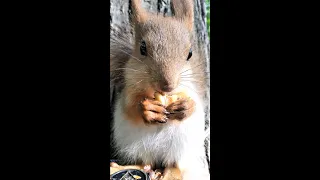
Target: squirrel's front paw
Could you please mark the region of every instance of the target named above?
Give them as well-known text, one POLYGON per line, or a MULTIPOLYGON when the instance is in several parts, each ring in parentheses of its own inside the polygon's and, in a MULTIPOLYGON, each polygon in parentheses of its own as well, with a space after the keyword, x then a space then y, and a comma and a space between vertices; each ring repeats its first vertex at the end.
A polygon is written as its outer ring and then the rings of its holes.
POLYGON ((166 108, 169 113, 170 111, 170 115, 168 115, 168 118, 171 120, 179 120, 181 121, 191 116, 195 109, 195 104, 194 100, 191 99, 187 97, 188 98, 185 98, 179 99, 171 104, 166 108))
POLYGON ((153 99, 149 99, 145 98, 140 104, 141 108, 142 116, 143 119, 146 124, 157 123, 166 123, 168 119, 167 115, 169 115, 169 113, 165 108, 160 102, 153 99))

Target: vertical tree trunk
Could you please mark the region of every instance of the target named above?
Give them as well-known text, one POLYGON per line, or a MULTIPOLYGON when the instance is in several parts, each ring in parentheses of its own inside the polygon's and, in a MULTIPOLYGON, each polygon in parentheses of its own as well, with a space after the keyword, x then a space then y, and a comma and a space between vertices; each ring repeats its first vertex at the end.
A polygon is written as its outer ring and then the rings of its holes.
MULTIPOLYGON (((207 66, 206 72, 209 72, 209 67, 210 47, 208 35, 206 27, 206 13, 205 0, 194 0, 194 17, 195 31, 198 43, 199 48, 201 51, 201 56, 205 58, 206 64, 206 68, 207 66)), ((129 22, 129 17, 130 11, 129 4, 129 0, 110 0, 110 23, 111 33, 113 33, 113 30, 118 31, 121 27, 121 32, 132 33, 131 25, 130 27, 129 22)), ((172 15, 170 4, 170 0, 142 0, 142 6, 149 11, 159 13, 170 16, 172 15)), ((209 91, 209 73, 208 76, 208 82, 207 80, 208 87, 205 99, 207 101, 206 114, 206 130, 209 126, 209 118, 210 116, 209 111, 210 107, 209 98, 210 100, 209 91)), ((113 84, 110 84, 111 89, 111 100, 113 93, 113 84)), ((210 148, 210 141, 211 140, 207 139, 206 143, 210 148)), ((210 156, 210 153, 207 154, 210 156)))

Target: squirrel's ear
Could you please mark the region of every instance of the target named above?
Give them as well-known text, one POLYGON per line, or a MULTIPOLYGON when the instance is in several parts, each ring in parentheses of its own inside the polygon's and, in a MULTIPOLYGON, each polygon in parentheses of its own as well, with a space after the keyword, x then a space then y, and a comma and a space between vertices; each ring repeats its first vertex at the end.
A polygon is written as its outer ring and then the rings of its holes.
POLYGON ((186 25, 190 32, 191 31, 193 27, 194 10, 193 5, 193 0, 171 0, 171 5, 173 13, 175 17, 175 18, 179 19, 186 24, 186 25))
POLYGON ((131 8, 133 15, 133 20, 139 23, 145 22, 147 18, 147 12, 142 8, 141 4, 141 0, 131 0, 131 8))

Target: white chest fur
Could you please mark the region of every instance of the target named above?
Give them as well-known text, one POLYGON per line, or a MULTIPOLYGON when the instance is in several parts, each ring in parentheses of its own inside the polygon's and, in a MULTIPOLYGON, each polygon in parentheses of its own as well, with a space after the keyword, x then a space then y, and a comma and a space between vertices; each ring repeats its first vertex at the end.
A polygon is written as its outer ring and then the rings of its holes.
POLYGON ((176 162, 180 166, 188 166, 196 161, 202 161, 199 159, 204 157, 204 140, 205 136, 204 127, 205 122, 204 119, 204 111, 201 100, 195 94, 191 93, 190 96, 196 103, 196 109, 192 116, 180 123, 173 123, 169 121, 166 123, 152 126, 138 127, 134 126, 129 120, 124 119, 122 109, 120 105, 121 99, 117 101, 114 118, 114 124, 112 125, 114 132, 114 144, 120 156, 125 158, 128 162, 133 163, 137 162, 138 160, 142 160, 146 164, 153 164, 160 161, 165 165, 171 165, 176 162))

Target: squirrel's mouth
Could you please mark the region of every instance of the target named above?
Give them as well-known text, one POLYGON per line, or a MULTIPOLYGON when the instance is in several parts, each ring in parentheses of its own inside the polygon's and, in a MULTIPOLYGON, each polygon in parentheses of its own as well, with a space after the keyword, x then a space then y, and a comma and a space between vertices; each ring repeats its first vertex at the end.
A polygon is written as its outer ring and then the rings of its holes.
POLYGON ((167 91, 161 90, 164 88, 161 88, 159 83, 154 83, 152 86, 152 87, 154 91, 154 93, 157 92, 164 96, 164 95, 168 95, 168 96, 176 94, 178 91, 179 93, 179 89, 180 88, 176 87, 169 91, 167 91))
MULTIPOLYGON (((180 92, 182 90, 179 88, 175 88, 173 91, 169 92, 164 92, 160 90, 154 89, 154 93, 153 94, 157 92, 158 93, 162 95, 163 96, 171 96, 180 92)), ((154 96, 153 97, 154 99, 154 96)))

